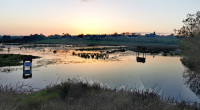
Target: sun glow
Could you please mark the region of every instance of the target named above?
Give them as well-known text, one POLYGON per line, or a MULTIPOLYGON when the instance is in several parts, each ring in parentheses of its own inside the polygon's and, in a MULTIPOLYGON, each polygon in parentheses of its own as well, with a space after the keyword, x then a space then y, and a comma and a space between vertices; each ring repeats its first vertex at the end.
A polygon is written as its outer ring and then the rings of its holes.
POLYGON ((81 35, 81 33, 84 34, 93 34, 104 33, 104 32, 106 33, 110 26, 107 20, 101 18, 101 19, 97 17, 91 17, 85 16, 87 17, 82 17, 75 19, 74 20, 72 25, 74 29, 78 31, 81 35))
POLYGON ((136 0, 125 0, 127 1, 119 0, 93 0, 85 2, 77 0, 49 0, 47 4, 47 0, 18 0, 20 1, 12 0, 0 0, 0 11, 1 15, 0 20, 0 35, 23 35, 38 34, 42 33, 46 35, 68 33, 73 35, 82 34, 111 34, 115 32, 121 33, 124 32, 150 32, 157 31, 155 32, 173 33, 173 30, 182 27, 182 22, 180 22, 185 16, 188 13, 193 13, 199 9, 199 1, 195 0, 185 1, 181 3, 177 0, 169 0, 165 1, 153 0, 155 1, 143 0, 140 1, 136 0), (192 8, 185 9, 188 5, 192 8))

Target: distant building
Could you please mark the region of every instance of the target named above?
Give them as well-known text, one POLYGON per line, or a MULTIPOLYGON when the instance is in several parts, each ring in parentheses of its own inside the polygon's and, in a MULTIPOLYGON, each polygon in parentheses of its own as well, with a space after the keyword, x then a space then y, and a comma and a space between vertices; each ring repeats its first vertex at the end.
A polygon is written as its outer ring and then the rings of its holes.
POLYGON ((154 32, 155 33, 145 34, 146 37, 157 37, 156 33, 154 32))
POLYGON ((174 37, 175 35, 174 34, 170 34, 169 37, 174 37))

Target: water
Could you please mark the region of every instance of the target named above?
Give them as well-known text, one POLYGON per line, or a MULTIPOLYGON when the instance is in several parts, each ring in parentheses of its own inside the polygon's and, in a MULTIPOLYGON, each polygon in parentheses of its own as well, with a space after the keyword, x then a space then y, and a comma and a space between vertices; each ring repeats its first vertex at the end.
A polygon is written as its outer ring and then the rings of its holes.
MULTIPOLYGON (((86 80, 90 82, 98 82, 102 84, 106 85, 111 88, 124 89, 122 88, 131 89, 137 89, 141 90, 148 89, 152 90, 165 98, 172 97, 178 100, 184 100, 195 101, 200 102, 199 97, 193 92, 189 88, 185 83, 185 79, 183 77, 183 73, 187 70, 180 61, 180 57, 174 56, 162 56, 161 54, 155 55, 148 54, 144 55, 145 61, 137 59, 137 54, 133 51, 116 51, 116 47, 107 46, 93 47, 92 48, 107 48, 106 51, 98 50, 86 50, 75 50, 82 48, 90 48, 92 47, 84 47, 64 46, 66 45, 48 47, 43 45, 43 46, 28 48, 18 48, 25 45, 7 45, 2 52, 0 50, 0 54, 7 53, 20 54, 29 55, 40 56, 41 58, 33 60, 32 78, 25 79, 21 76, 23 76, 23 66, 4 67, 0 68, 0 85, 14 85, 27 84, 32 86, 33 88, 38 89, 44 88, 48 85, 53 84, 57 84, 70 78, 78 78, 81 80, 86 80)), ((142 53, 140 53, 140 57, 144 57, 142 53)))

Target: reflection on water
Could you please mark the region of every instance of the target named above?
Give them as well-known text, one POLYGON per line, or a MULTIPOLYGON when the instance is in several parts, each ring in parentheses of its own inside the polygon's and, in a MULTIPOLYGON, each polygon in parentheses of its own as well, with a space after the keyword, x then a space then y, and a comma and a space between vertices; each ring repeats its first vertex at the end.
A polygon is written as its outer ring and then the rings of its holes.
POLYGON ((10 52, 10 46, 8 49, 8 52, 10 52))
POLYGON ((200 74, 190 70, 185 71, 183 74, 184 79, 185 77, 185 82, 189 87, 196 95, 200 96, 200 74))
POLYGON ((117 88, 124 87, 129 89, 134 88, 141 90, 146 89, 150 89, 155 91, 159 94, 164 96, 164 98, 173 97, 176 99, 187 99, 193 101, 199 101, 198 97, 186 86, 183 80, 182 74, 185 68, 180 61, 180 57, 174 56, 162 56, 162 54, 154 54, 151 49, 147 51, 142 48, 138 48, 142 51, 132 51, 134 50, 118 47, 100 46, 92 47, 82 47, 61 45, 55 46, 41 45, 37 46, 19 45, 20 46, 12 45, 5 45, 5 49, 0 53, 8 54, 7 48, 11 48, 9 53, 17 54, 30 55, 42 57, 39 59, 34 59, 30 65, 28 64, 23 66, 11 67, 6 67, 0 68, 0 85, 5 84, 12 84, 14 85, 19 82, 23 82, 27 84, 32 84, 33 88, 43 88, 51 84, 58 84, 58 78, 62 79, 63 81, 69 78, 79 77, 79 78, 88 80, 90 82, 96 81, 101 83, 106 84, 111 88, 117 88), (27 72, 32 73, 33 77, 27 74, 28 75, 21 77, 27 72), (25 79, 22 78, 29 78, 25 79))
POLYGON ((27 79, 32 78, 32 74, 23 74, 23 79, 27 79))
POLYGON ((4 68, 0 68, 0 72, 5 73, 10 73, 19 69, 17 68, 5 67, 4 68))
POLYGON ((73 52, 72 55, 74 56, 78 56, 82 58, 89 59, 98 59, 96 60, 101 59, 105 59, 103 60, 108 59, 109 59, 109 55, 104 53, 77 53, 73 52))
MULTIPOLYGON (((200 59, 199 57, 195 57, 193 56, 195 55, 191 54, 187 56, 187 59, 186 57, 181 59, 181 61, 185 67, 187 67, 186 71, 183 74, 184 79, 185 77, 185 82, 194 93, 200 97, 200 59)), ((198 53, 197 56, 200 56, 200 53, 198 53)))
POLYGON ((189 87, 196 95, 200 97, 200 39, 198 35, 196 36, 195 34, 195 37, 192 37, 187 39, 183 42, 182 46, 183 50, 182 48, 183 58, 181 60, 182 64, 187 68, 185 72, 183 74, 184 79, 185 77, 185 81, 186 83, 189 87))
POLYGON ((136 54, 136 58, 137 62, 141 63, 145 63, 146 61, 146 53, 143 52, 141 57, 140 55, 140 52, 137 52, 136 54))
POLYGON ((55 54, 58 52, 55 50, 52 52, 55 54))
MULTIPOLYGON (((58 49, 60 50, 53 50, 54 55, 55 54, 59 53, 62 54, 70 52, 67 50, 62 50, 58 49)), ((45 50, 42 51, 45 52, 45 50)), ((51 51, 51 50, 50 49, 50 51, 51 51)))

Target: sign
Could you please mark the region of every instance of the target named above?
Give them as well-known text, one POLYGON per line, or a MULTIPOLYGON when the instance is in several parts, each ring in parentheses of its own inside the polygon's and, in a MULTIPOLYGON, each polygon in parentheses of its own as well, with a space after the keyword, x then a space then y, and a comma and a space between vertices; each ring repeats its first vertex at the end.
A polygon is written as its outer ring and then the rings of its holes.
POLYGON ((31 62, 24 62, 24 66, 31 66, 31 62))

